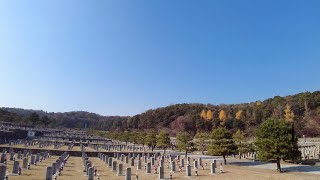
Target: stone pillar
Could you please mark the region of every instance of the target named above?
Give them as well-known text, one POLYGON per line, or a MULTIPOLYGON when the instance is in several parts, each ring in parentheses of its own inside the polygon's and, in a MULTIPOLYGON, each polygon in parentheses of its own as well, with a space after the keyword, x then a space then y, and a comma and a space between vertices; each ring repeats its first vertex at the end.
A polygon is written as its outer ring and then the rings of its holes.
POLYGON ((31 157, 31 164, 34 165, 35 163, 35 156, 33 154, 31 157))
POLYGON ((146 172, 147 174, 151 174, 151 163, 149 163, 151 162, 147 163, 146 172))
POLYGON ((159 168, 159 179, 164 179, 164 168, 165 167, 161 166, 159 168))
POLYGON ((213 163, 211 163, 211 169, 210 167, 211 171, 211 174, 215 174, 215 164, 213 163))
POLYGON ((141 160, 139 158, 137 165, 137 170, 140 170, 141 168, 141 160))
POLYGON ((116 172, 116 171, 117 167, 116 169, 117 163, 117 161, 113 161, 112 164, 112 171, 115 172, 116 172))
POLYGON ((198 161, 194 161, 194 169, 198 169, 198 161))
POLYGON ((184 167, 184 158, 181 158, 181 167, 184 167))
POLYGON ((14 174, 18 174, 19 168, 19 161, 14 161, 13 168, 12 174, 13 173, 14 174))
POLYGON ((26 157, 24 157, 23 160, 23 168, 26 169, 27 169, 28 162, 28 158, 26 157))
POLYGON ((94 180, 94 171, 93 167, 89 167, 88 170, 88 180, 94 180))
POLYGON ((118 165, 118 169, 117 176, 122 176, 123 174, 123 164, 119 163, 118 165))
POLYGON ((47 166, 46 179, 47 180, 52 180, 53 170, 53 169, 50 165, 48 168, 47 166))
POLYGON ((202 163, 202 158, 199 158, 198 161, 200 166, 204 165, 202 163))
POLYGON ((131 168, 126 168, 126 175, 125 180, 131 180, 131 168))
POLYGON ((6 175, 6 165, 4 164, 0 164, 0 180, 4 180, 6 175))
POLYGON ((56 173, 57 165, 56 163, 52 163, 52 171, 54 175, 56 173))
POLYGON ((176 165, 174 161, 171 161, 171 172, 175 172, 176 170, 176 165))
POLYGON ((217 161, 215 160, 213 160, 214 166, 214 168, 217 168, 217 161))
POLYGON ((1 153, 1 158, 0 163, 4 163, 4 162, 6 158, 6 154, 4 152, 2 155, 1 153))
POLYGON ((40 160, 40 153, 37 153, 36 156, 36 162, 39 162, 40 160))
POLYGON ((186 177, 190 177, 191 175, 191 168, 190 164, 187 164, 186 167, 186 177))
POLYGON ((20 151, 18 151, 18 159, 21 159, 21 156, 22 152, 20 151))
POLYGON ((108 167, 112 167, 112 159, 111 156, 108 160, 108 167))

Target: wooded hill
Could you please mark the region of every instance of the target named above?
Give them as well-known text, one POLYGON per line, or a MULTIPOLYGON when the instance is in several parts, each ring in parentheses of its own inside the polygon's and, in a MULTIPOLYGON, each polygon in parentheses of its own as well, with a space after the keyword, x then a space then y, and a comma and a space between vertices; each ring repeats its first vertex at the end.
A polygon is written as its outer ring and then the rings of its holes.
POLYGON ((156 109, 152 109, 140 114, 131 117, 111 116, 103 116, 93 113, 80 111, 63 113, 48 113, 43 111, 39 111, 10 108, 2 108, 0 112, 0 121, 8 121, 29 124, 43 125, 41 119, 46 116, 50 121, 49 126, 75 128, 83 128, 86 123, 89 128, 100 130, 115 131, 137 131, 151 129, 157 130, 164 129, 171 134, 175 134, 181 131, 186 131, 192 134, 203 131, 210 131, 214 128, 218 127, 221 122, 225 124, 226 128, 233 132, 239 129, 243 130, 249 136, 254 134, 256 127, 270 117, 283 118, 289 113, 296 127, 297 134, 312 137, 320 135, 320 90, 312 93, 308 92, 282 97, 278 96, 262 101, 251 102, 253 103, 212 105, 210 104, 178 104, 156 109), (34 116, 30 119, 33 112, 39 114, 39 123, 35 123, 38 119, 34 116))

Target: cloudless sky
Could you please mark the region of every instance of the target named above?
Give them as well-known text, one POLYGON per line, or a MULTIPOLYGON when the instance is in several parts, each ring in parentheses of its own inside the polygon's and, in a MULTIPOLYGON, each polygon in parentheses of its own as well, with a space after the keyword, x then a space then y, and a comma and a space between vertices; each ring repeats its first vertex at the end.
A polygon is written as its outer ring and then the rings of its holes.
POLYGON ((26 1, 10 0, 1 0, 0 8, 0 106, 33 109, 41 109, 46 111, 61 112, 81 110, 107 115, 133 115, 149 109, 177 103, 208 103, 212 104, 249 102, 268 98, 278 95, 284 96, 301 92, 320 90, 320 1, 265 0, 215 0, 126 0, 30 0, 26 1))

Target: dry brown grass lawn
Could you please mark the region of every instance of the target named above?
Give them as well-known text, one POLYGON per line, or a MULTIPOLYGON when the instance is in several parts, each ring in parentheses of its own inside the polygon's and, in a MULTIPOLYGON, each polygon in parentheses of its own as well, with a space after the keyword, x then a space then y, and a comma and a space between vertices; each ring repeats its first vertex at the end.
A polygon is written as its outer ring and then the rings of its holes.
MULTIPOLYGON (((273 170, 267 170, 249 167, 243 167, 227 165, 228 166, 224 166, 224 173, 218 173, 215 175, 210 175, 209 167, 205 167, 205 170, 199 170, 199 176, 197 177, 185 178, 185 171, 173 173, 173 179, 179 180, 183 179, 218 180, 259 180, 320 180, 319 175, 314 175, 299 173, 284 173, 280 174, 273 170)), ((45 179, 46 167, 51 165, 58 157, 53 155, 52 157, 41 162, 36 166, 31 166, 31 170, 22 169, 22 176, 9 176, 9 180, 41 180, 45 179)), ((61 176, 58 177, 58 180, 87 180, 87 178, 84 174, 82 165, 82 161, 81 157, 70 157, 67 163, 61 176)), ((100 180, 122 180, 126 178, 123 176, 116 176, 116 173, 111 171, 111 168, 108 168, 100 159, 96 158, 90 158, 94 165, 98 170, 97 172, 100 176, 100 180)), ((142 163, 143 170, 136 170, 136 166, 132 168, 132 179, 135 180, 135 175, 137 172, 140 180, 149 180, 158 179, 158 174, 146 175, 144 168, 144 164, 142 163)), ((12 171, 13 161, 8 160, 7 167, 8 172, 11 173, 12 171)), ((169 169, 165 168, 165 178, 169 178, 169 169)), ((127 166, 124 162, 124 171, 127 166)), ((194 171, 192 169, 192 175, 194 175, 194 171)), ((20 165, 22 166, 22 161, 20 161, 20 165)))

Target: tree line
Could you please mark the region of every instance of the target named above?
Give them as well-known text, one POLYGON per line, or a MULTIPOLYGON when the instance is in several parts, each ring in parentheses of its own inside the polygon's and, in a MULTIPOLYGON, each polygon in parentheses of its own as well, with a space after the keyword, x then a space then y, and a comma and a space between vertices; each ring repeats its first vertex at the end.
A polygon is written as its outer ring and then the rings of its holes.
POLYGON ((195 151, 200 151, 204 154, 222 156, 226 165, 226 156, 238 154, 239 158, 248 153, 257 153, 258 159, 266 161, 271 160, 276 160, 278 172, 281 172, 281 168, 280 164, 281 160, 289 160, 293 161, 297 160, 302 156, 298 148, 298 138, 295 132, 293 124, 291 111, 287 110, 285 119, 270 118, 262 123, 257 129, 254 139, 247 138, 242 130, 238 130, 233 134, 226 128, 226 124, 222 122, 218 127, 213 129, 210 133, 204 132, 200 132, 194 135, 187 132, 180 132, 176 134, 175 141, 176 143, 170 140, 170 135, 166 130, 144 132, 127 132, 129 131, 121 132, 99 131, 91 130, 89 133, 128 143, 139 144, 143 146, 148 146, 153 151, 154 148, 164 149, 164 153, 169 148, 173 150, 176 149, 185 152, 185 156, 188 156, 188 153, 195 151))
MULTIPOLYGON (((218 127, 223 123, 228 131, 233 133, 239 130, 243 131, 247 136, 252 136, 255 132, 258 126, 269 118, 286 118, 286 111, 290 108, 293 125, 297 134, 300 138, 303 134, 308 137, 320 136, 320 91, 307 92, 284 97, 277 96, 262 101, 258 101, 250 103, 234 104, 227 105, 223 104, 219 105, 203 104, 177 104, 155 109, 151 109, 143 113, 131 117, 121 116, 103 116, 93 113, 80 111, 61 113, 50 113, 42 111, 27 110, 14 108, 2 108, 0 112, 0 121, 16 122, 24 124, 35 125, 30 120, 30 114, 37 113, 40 119, 46 115, 50 121, 49 127, 82 128, 86 126, 91 129, 110 131, 137 131, 146 129, 150 130, 165 129, 171 135, 175 135, 182 131, 194 135, 201 132, 208 133, 213 129, 218 127)), ((35 121, 40 122, 36 125, 41 125, 41 121, 35 121)))

